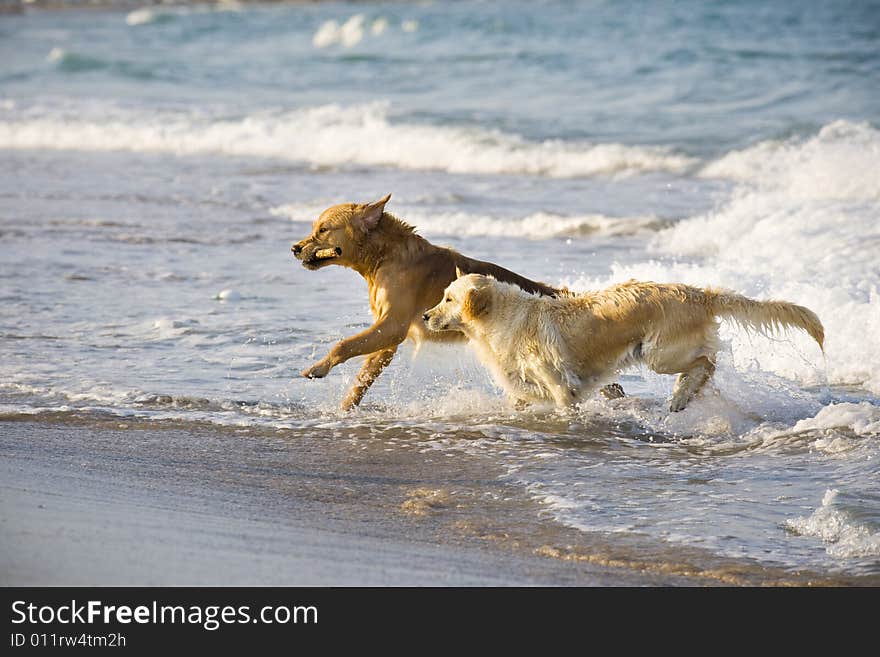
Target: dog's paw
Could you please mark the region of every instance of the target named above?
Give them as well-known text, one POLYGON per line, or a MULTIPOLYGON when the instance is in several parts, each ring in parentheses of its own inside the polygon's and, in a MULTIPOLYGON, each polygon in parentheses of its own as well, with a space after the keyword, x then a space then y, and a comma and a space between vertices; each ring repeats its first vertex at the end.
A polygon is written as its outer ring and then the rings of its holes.
POLYGON ((607 399, 618 399, 626 396, 624 390, 620 384, 616 383, 612 383, 605 386, 600 390, 601 394, 607 399))
POLYGON ((311 379, 322 378, 328 374, 331 368, 330 366, 322 361, 321 361, 304 370, 300 373, 303 377, 311 379))
POLYGON ((685 399, 677 399, 673 398, 670 402, 669 408, 670 412, 675 413, 684 410, 687 406, 689 400, 685 399))

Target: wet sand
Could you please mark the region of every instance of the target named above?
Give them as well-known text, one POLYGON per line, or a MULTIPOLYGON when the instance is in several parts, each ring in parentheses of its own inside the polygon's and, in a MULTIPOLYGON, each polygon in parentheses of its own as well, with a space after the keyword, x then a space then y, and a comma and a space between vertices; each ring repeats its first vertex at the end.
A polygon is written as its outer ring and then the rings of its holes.
MULTIPOLYGON (((4 585, 450 585, 660 584, 663 580, 595 565, 565 562, 497 544, 495 540, 467 535, 467 470, 441 456, 413 459, 414 454, 386 453, 378 455, 343 443, 331 451, 326 440, 210 428, 128 424, 114 420, 79 422, 53 420, 0 422, 0 582, 4 585)), ((487 486, 503 496, 507 493, 485 476, 487 486)))
POLYGON ((396 447, 365 428, 363 436, 336 440, 328 432, 219 427, 207 424, 133 420, 109 415, 59 413, 36 416, 7 415, 0 422, 0 585, 315 585, 319 586, 698 585, 758 585, 867 584, 871 582, 769 570, 748 562, 727 560, 674 547, 652 547, 618 536, 613 542, 563 527, 542 515, 542 509, 519 488, 502 481, 498 466, 479 456, 396 447))

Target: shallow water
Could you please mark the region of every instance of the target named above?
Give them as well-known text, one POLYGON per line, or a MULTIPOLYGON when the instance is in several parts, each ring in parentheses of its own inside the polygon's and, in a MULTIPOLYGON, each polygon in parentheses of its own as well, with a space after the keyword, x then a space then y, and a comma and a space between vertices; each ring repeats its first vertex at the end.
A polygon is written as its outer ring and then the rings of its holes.
POLYGON ((638 538, 784 569, 863 575, 880 574, 880 347, 875 337, 880 331, 880 4, 659 3, 626 12, 616 3, 460 3, 431 5, 345 3, 216 11, 198 8, 42 13, 0 18, 0 340, 0 409, 4 413, 109 413, 160 420, 272 427, 337 437, 343 450, 376 435, 391 449, 440 450, 451 458, 479 452, 545 509, 545 519, 612 542, 638 538), (296 373, 370 320, 363 281, 349 270, 305 271, 288 253, 321 209, 338 201, 375 199, 390 191, 391 209, 430 239, 539 279, 585 289, 633 278, 727 286, 757 298, 785 298, 815 309, 827 328, 825 356, 803 335, 753 336, 726 325, 714 391, 678 415, 664 410, 673 380, 638 369, 623 374, 626 400, 589 400, 570 412, 511 410, 465 347, 405 348, 352 416, 335 410, 359 364, 347 363, 322 381, 302 381, 296 373))

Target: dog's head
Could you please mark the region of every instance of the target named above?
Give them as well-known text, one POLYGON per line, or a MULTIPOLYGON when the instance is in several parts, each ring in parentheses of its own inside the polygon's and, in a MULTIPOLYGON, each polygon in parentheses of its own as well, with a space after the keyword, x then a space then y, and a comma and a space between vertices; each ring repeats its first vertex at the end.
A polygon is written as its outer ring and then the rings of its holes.
POLYGON ((384 212, 384 207, 392 195, 388 194, 383 198, 373 203, 359 204, 349 203, 332 206, 324 211, 314 223, 312 233, 304 239, 292 245, 291 250, 296 258, 302 261, 304 267, 311 270, 316 270, 328 264, 336 264, 352 267, 359 265, 360 246, 371 231, 376 228, 384 212))
POLYGON ((460 270, 456 269, 457 278, 444 291, 443 299, 435 306, 427 311, 423 316, 428 328, 435 331, 456 330, 461 330, 488 314, 491 309, 493 292, 492 285, 494 278, 478 274, 463 274, 460 270))

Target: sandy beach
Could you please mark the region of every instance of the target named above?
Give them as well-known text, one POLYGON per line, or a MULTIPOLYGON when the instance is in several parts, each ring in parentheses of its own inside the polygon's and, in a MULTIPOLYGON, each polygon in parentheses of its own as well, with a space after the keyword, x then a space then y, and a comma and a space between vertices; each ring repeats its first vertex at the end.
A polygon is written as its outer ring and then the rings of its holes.
MULTIPOLYGON (((128 425, 109 419, 102 423, 7 421, 0 424, 0 528, 0 581, 4 586, 113 585, 347 585, 627 585, 672 583, 677 578, 646 576, 624 570, 556 560, 500 544, 500 538, 468 536, 468 491, 462 485, 468 475, 449 459, 404 459, 401 454, 386 453, 381 457, 343 445, 332 455, 312 441, 203 428, 128 425)), ((522 500, 501 503, 514 514, 522 500)), ((520 507, 525 523, 532 509, 520 507)))
POLYGON ((740 562, 719 560, 707 568, 705 554, 689 561, 687 550, 645 552, 645 547, 620 541, 611 547, 543 519, 540 507, 515 488, 500 484, 489 463, 473 456, 426 455, 415 450, 389 449, 381 438, 337 441, 328 436, 217 427, 58 414, 39 418, 8 417, 0 425, 0 580, 6 586, 108 585, 471 586, 615 585, 870 584, 865 578, 854 580, 777 572, 740 562))

